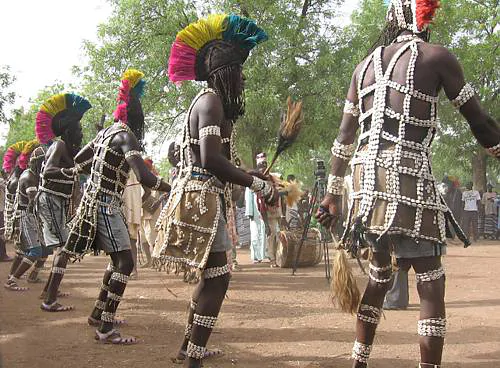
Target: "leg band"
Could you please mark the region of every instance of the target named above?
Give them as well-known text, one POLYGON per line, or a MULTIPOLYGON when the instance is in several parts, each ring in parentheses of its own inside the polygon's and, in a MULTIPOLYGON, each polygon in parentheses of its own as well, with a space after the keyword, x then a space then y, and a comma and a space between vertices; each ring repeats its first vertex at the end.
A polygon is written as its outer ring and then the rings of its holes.
POLYGON ((439 279, 445 275, 445 272, 443 267, 438 268, 440 269, 435 270, 431 270, 424 273, 416 273, 416 279, 417 283, 429 282, 434 281, 439 279))
POLYGON ((101 317, 101 321, 107 323, 114 323, 114 320, 115 314, 110 312, 102 312, 101 317))
POLYGON ((382 284, 386 284, 392 281, 392 265, 388 265, 383 267, 377 267, 370 263, 369 266, 370 270, 369 275, 370 279, 377 283, 382 284), (381 275, 379 275, 383 273, 388 274, 388 277, 384 278, 383 279, 381 275), (375 273, 376 275, 372 274, 375 273))
POLYGON ((422 336, 437 337, 444 338, 446 334, 446 324, 447 322, 445 318, 429 318, 431 319, 418 320, 418 335, 422 336))
POLYGON ((66 269, 61 267, 53 267, 52 269, 52 273, 57 274, 64 275, 66 269))
POLYGON ((105 308, 105 302, 104 302, 100 300, 96 300, 95 304, 95 308, 100 310, 104 310, 105 308))
POLYGON ((26 257, 24 257, 22 261, 22 262, 31 266, 35 263, 34 262, 28 258, 26 257))
POLYGON ((116 267, 114 266, 110 263, 109 263, 106 269, 106 271, 112 272, 116 272, 116 267))
POLYGON ((210 279, 222 276, 229 273, 230 272, 230 268, 229 264, 227 264, 221 267, 214 267, 205 269, 203 275, 205 279, 210 279))
POLYGON ((201 326, 206 328, 213 329, 217 320, 217 317, 209 316, 204 316, 196 314, 194 314, 193 323, 194 324, 201 326))
POLYGON ((111 293, 108 293, 108 298, 116 302, 120 302, 122 298, 122 296, 114 293, 109 292, 111 293))
POLYGON ((100 289, 100 291, 104 291, 109 292, 109 286, 104 284, 105 283, 102 283, 100 289))
POLYGON ((203 359, 206 351, 206 347, 199 346, 194 344, 190 341, 189 340, 187 347, 187 356, 194 359, 199 360, 203 359))
POLYGON ((353 349, 352 354, 352 358, 357 361, 361 363, 367 363, 372 349, 372 345, 368 345, 364 344, 361 343, 356 340, 353 349))
POLYGON ((381 316, 382 310, 378 308, 369 305, 363 304, 361 304, 360 307, 357 317, 361 321, 373 324, 379 324, 381 316))
POLYGON ((186 325, 185 332, 185 337, 186 339, 190 339, 192 330, 192 324, 187 323, 189 324, 186 325))
POLYGON ((127 284, 129 279, 129 276, 126 275, 118 272, 114 272, 111 277, 111 280, 113 280, 123 284, 127 284))

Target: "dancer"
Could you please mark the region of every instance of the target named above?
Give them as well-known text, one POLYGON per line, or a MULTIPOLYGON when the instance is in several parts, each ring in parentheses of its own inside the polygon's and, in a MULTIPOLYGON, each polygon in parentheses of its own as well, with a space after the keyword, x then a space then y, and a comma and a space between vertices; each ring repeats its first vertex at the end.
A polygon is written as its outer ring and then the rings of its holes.
POLYGON ((7 182, 6 174, 3 168, 0 172, 0 262, 10 262, 14 259, 8 255, 6 249, 6 243, 4 233, 4 220, 5 202, 5 198, 7 182))
MULTIPOLYGON (((353 202, 348 215, 347 228, 341 241, 354 252, 365 238, 373 251, 370 267, 370 279, 359 308, 359 290, 348 287, 354 284, 351 273, 348 285, 334 282, 342 279, 335 276, 332 284, 337 302, 347 311, 358 311, 357 336, 353 351, 353 367, 366 367, 381 314, 382 304, 391 279, 391 247, 401 265, 411 265, 415 269, 421 305, 418 327, 421 359, 420 368, 440 367, 446 327, 446 320, 444 299, 445 279, 440 257, 445 251, 447 222, 454 226, 460 239, 468 243, 439 193, 430 165, 432 142, 437 130, 437 111, 438 93, 442 89, 467 120, 474 136, 495 157, 500 157, 500 125, 484 112, 470 84, 465 83, 461 67, 455 56, 443 47, 428 43, 429 37, 428 27, 440 1, 392 0, 389 6, 386 26, 380 38, 380 44, 355 70, 347 98, 339 134, 332 148, 332 172, 329 180, 327 194, 316 217, 326 226, 340 216, 343 177, 352 155, 353 187, 353 202), (361 130, 357 146, 353 145, 359 126, 361 130)), ((344 251, 340 253, 339 261, 346 262, 344 251)))
POLYGON ((41 267, 45 261, 43 255, 39 222, 35 212, 35 199, 38 188, 41 166, 45 157, 45 151, 42 147, 34 148, 39 144, 36 140, 29 143, 23 150, 20 160, 19 166, 25 170, 20 177, 16 196, 15 211, 18 217, 19 225, 19 234, 16 244, 18 248, 18 253, 23 255, 22 261, 17 268, 12 274, 5 285, 6 288, 13 291, 25 291, 29 289, 18 285, 19 280, 32 266, 41 267))
POLYGON ((231 247, 226 226, 226 211, 231 201, 231 183, 251 188, 254 192, 262 192, 270 202, 277 202, 277 192, 270 181, 251 175, 236 167, 234 163, 238 161, 236 157, 233 125, 244 112, 244 86, 243 65, 253 47, 268 37, 253 21, 234 15, 211 15, 191 24, 178 33, 171 52, 169 63, 169 76, 171 81, 176 83, 185 80, 207 81, 208 89, 203 89, 194 99, 186 117, 183 139, 180 152, 181 157, 178 177, 174 183, 171 195, 160 216, 159 222, 160 226, 154 254, 165 265, 201 278, 192 298, 184 340, 175 362, 185 361, 185 367, 201 367, 201 361, 207 354, 206 345, 219 313, 230 279, 226 253, 231 247))
MULTIPOLYGON (((4 222, 5 226, 4 235, 5 240, 14 242, 18 231, 18 226, 19 222, 14 220, 16 216, 15 209, 16 197, 19 179, 24 170, 19 165, 19 157, 27 143, 26 141, 20 141, 10 146, 5 153, 3 161, 3 171, 10 175, 6 185, 5 201, 4 222)), ((8 280, 23 261, 23 253, 17 250, 9 272, 8 280)))
MULTIPOLYGON (((116 310, 121 300, 134 265, 131 249, 131 243, 121 209, 122 196, 131 168, 141 184, 149 188, 162 191, 170 191, 170 186, 160 178, 149 172, 141 156, 141 142, 144 132, 144 117, 139 99, 144 87, 143 73, 130 69, 125 72, 121 84, 119 96, 120 103, 114 114, 116 123, 109 127, 100 131, 94 140, 85 146, 75 158, 76 165, 72 172, 84 171, 89 174, 89 179, 75 217, 71 223, 70 235, 54 266, 64 270, 70 258, 80 259, 89 252, 104 251, 111 257, 111 262, 105 272, 100 292, 88 322, 91 326, 98 326, 95 339, 101 343, 124 344, 133 344, 137 340, 132 337, 122 337, 114 325, 120 323, 114 319, 116 310)), ((41 308, 47 311, 66 311, 73 308, 59 305, 56 300, 56 292, 65 272, 60 272, 51 281, 46 299, 41 308)))
MULTIPOLYGON (((91 108, 90 103, 82 97, 74 94, 59 94, 51 97, 42 105, 36 117, 35 130, 39 142, 44 145, 49 145, 42 168, 37 207, 42 226, 43 236, 45 245, 48 249, 48 253, 52 253, 54 249, 62 247, 68 238, 68 230, 67 225, 68 213, 76 183, 73 170, 74 164, 74 157, 80 149, 83 136, 80 122, 85 112, 91 108), (54 139, 60 136, 60 140, 54 139)), ((52 279, 60 276, 64 269, 53 266, 50 274, 40 298, 44 299, 47 295, 47 289, 52 279)), ((54 256, 53 265, 57 262, 58 255, 54 256)))
MULTIPOLYGON (((146 257, 146 263, 140 266, 142 268, 150 268, 152 265, 151 251, 154 247, 157 234, 155 227, 161 211, 161 204, 164 198, 159 192, 150 190, 146 188, 143 188, 142 203, 142 213, 140 234, 141 248, 146 257)), ((149 170, 154 174, 158 176, 158 172, 154 166, 151 157, 145 157, 144 161, 149 170)))

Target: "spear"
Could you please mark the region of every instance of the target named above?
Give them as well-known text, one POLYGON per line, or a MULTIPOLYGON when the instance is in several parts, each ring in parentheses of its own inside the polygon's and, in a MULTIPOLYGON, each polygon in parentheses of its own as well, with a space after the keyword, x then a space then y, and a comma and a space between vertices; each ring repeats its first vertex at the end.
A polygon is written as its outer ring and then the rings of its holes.
POLYGON ((290 95, 287 100, 287 110, 286 114, 282 113, 280 128, 278 134, 278 144, 273 159, 263 175, 268 175, 279 155, 292 145, 296 139, 301 129, 304 118, 303 109, 303 103, 301 100, 296 102, 292 101, 290 95))

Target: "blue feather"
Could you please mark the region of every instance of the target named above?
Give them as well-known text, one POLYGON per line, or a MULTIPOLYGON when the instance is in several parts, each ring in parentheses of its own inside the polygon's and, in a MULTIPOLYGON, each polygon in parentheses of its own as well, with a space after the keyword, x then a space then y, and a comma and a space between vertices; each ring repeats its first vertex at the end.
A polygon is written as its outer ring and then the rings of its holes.
POLYGON ((136 95, 136 96, 140 98, 141 97, 144 95, 144 90, 146 83, 146 81, 142 79, 141 79, 132 90, 136 95))
POLYGON ((82 115, 92 107, 89 101, 86 99, 78 95, 72 93, 68 93, 67 95, 66 93, 66 104, 67 108, 72 108, 82 115))
POLYGON ((249 19, 241 17, 237 15, 231 14, 228 18, 227 30, 223 34, 223 39, 226 41, 237 43, 240 47, 249 51, 254 48, 257 44, 265 41, 268 39, 268 35, 264 30, 257 26, 255 22, 249 19))

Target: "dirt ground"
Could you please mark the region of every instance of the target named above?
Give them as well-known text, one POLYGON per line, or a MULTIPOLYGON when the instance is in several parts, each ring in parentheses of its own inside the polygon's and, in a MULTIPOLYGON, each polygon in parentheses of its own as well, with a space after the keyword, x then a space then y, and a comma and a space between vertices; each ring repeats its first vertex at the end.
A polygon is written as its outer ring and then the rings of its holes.
MULTIPOLYGON (((40 311, 38 296, 43 285, 35 285, 25 294, 0 290, 0 367, 10 368, 141 367, 178 367, 168 359, 177 352, 184 329, 188 301, 192 287, 185 284, 175 276, 150 270, 140 272, 139 279, 129 283, 124 300, 119 309, 119 315, 127 319, 128 325, 122 329, 124 334, 131 334, 140 338, 140 344, 126 347, 99 345, 93 341, 94 329, 87 326, 86 318, 93 305, 107 260, 104 256, 97 257, 89 256, 82 263, 70 264, 61 288, 71 293, 70 297, 60 301, 76 306, 76 310, 68 313, 51 314, 40 311), (167 285, 176 296, 166 290, 167 285)), ((350 368, 349 356, 354 338, 355 317, 336 312, 329 302, 329 290, 322 265, 312 268, 300 269, 297 276, 292 277, 289 269, 270 269, 267 264, 250 265, 248 251, 242 250, 238 256, 243 269, 235 273, 216 328, 208 346, 223 348, 226 356, 205 362, 205 368, 220 367, 273 367, 350 368)), ((498 284, 500 277, 500 242, 482 242, 468 249, 450 245, 445 261, 447 273, 447 307, 449 324, 444 355, 444 368, 484 368, 500 367, 500 294, 498 284)), ((416 367, 418 360, 416 325, 418 318, 418 302, 413 274, 410 270, 411 308, 406 311, 387 311, 381 323, 370 363, 370 368, 416 367)), ((4 281, 11 264, 1 263, 0 276, 4 281)), ((357 271, 362 285, 367 281, 357 271)), ((47 278, 47 270, 41 276, 47 278)))

